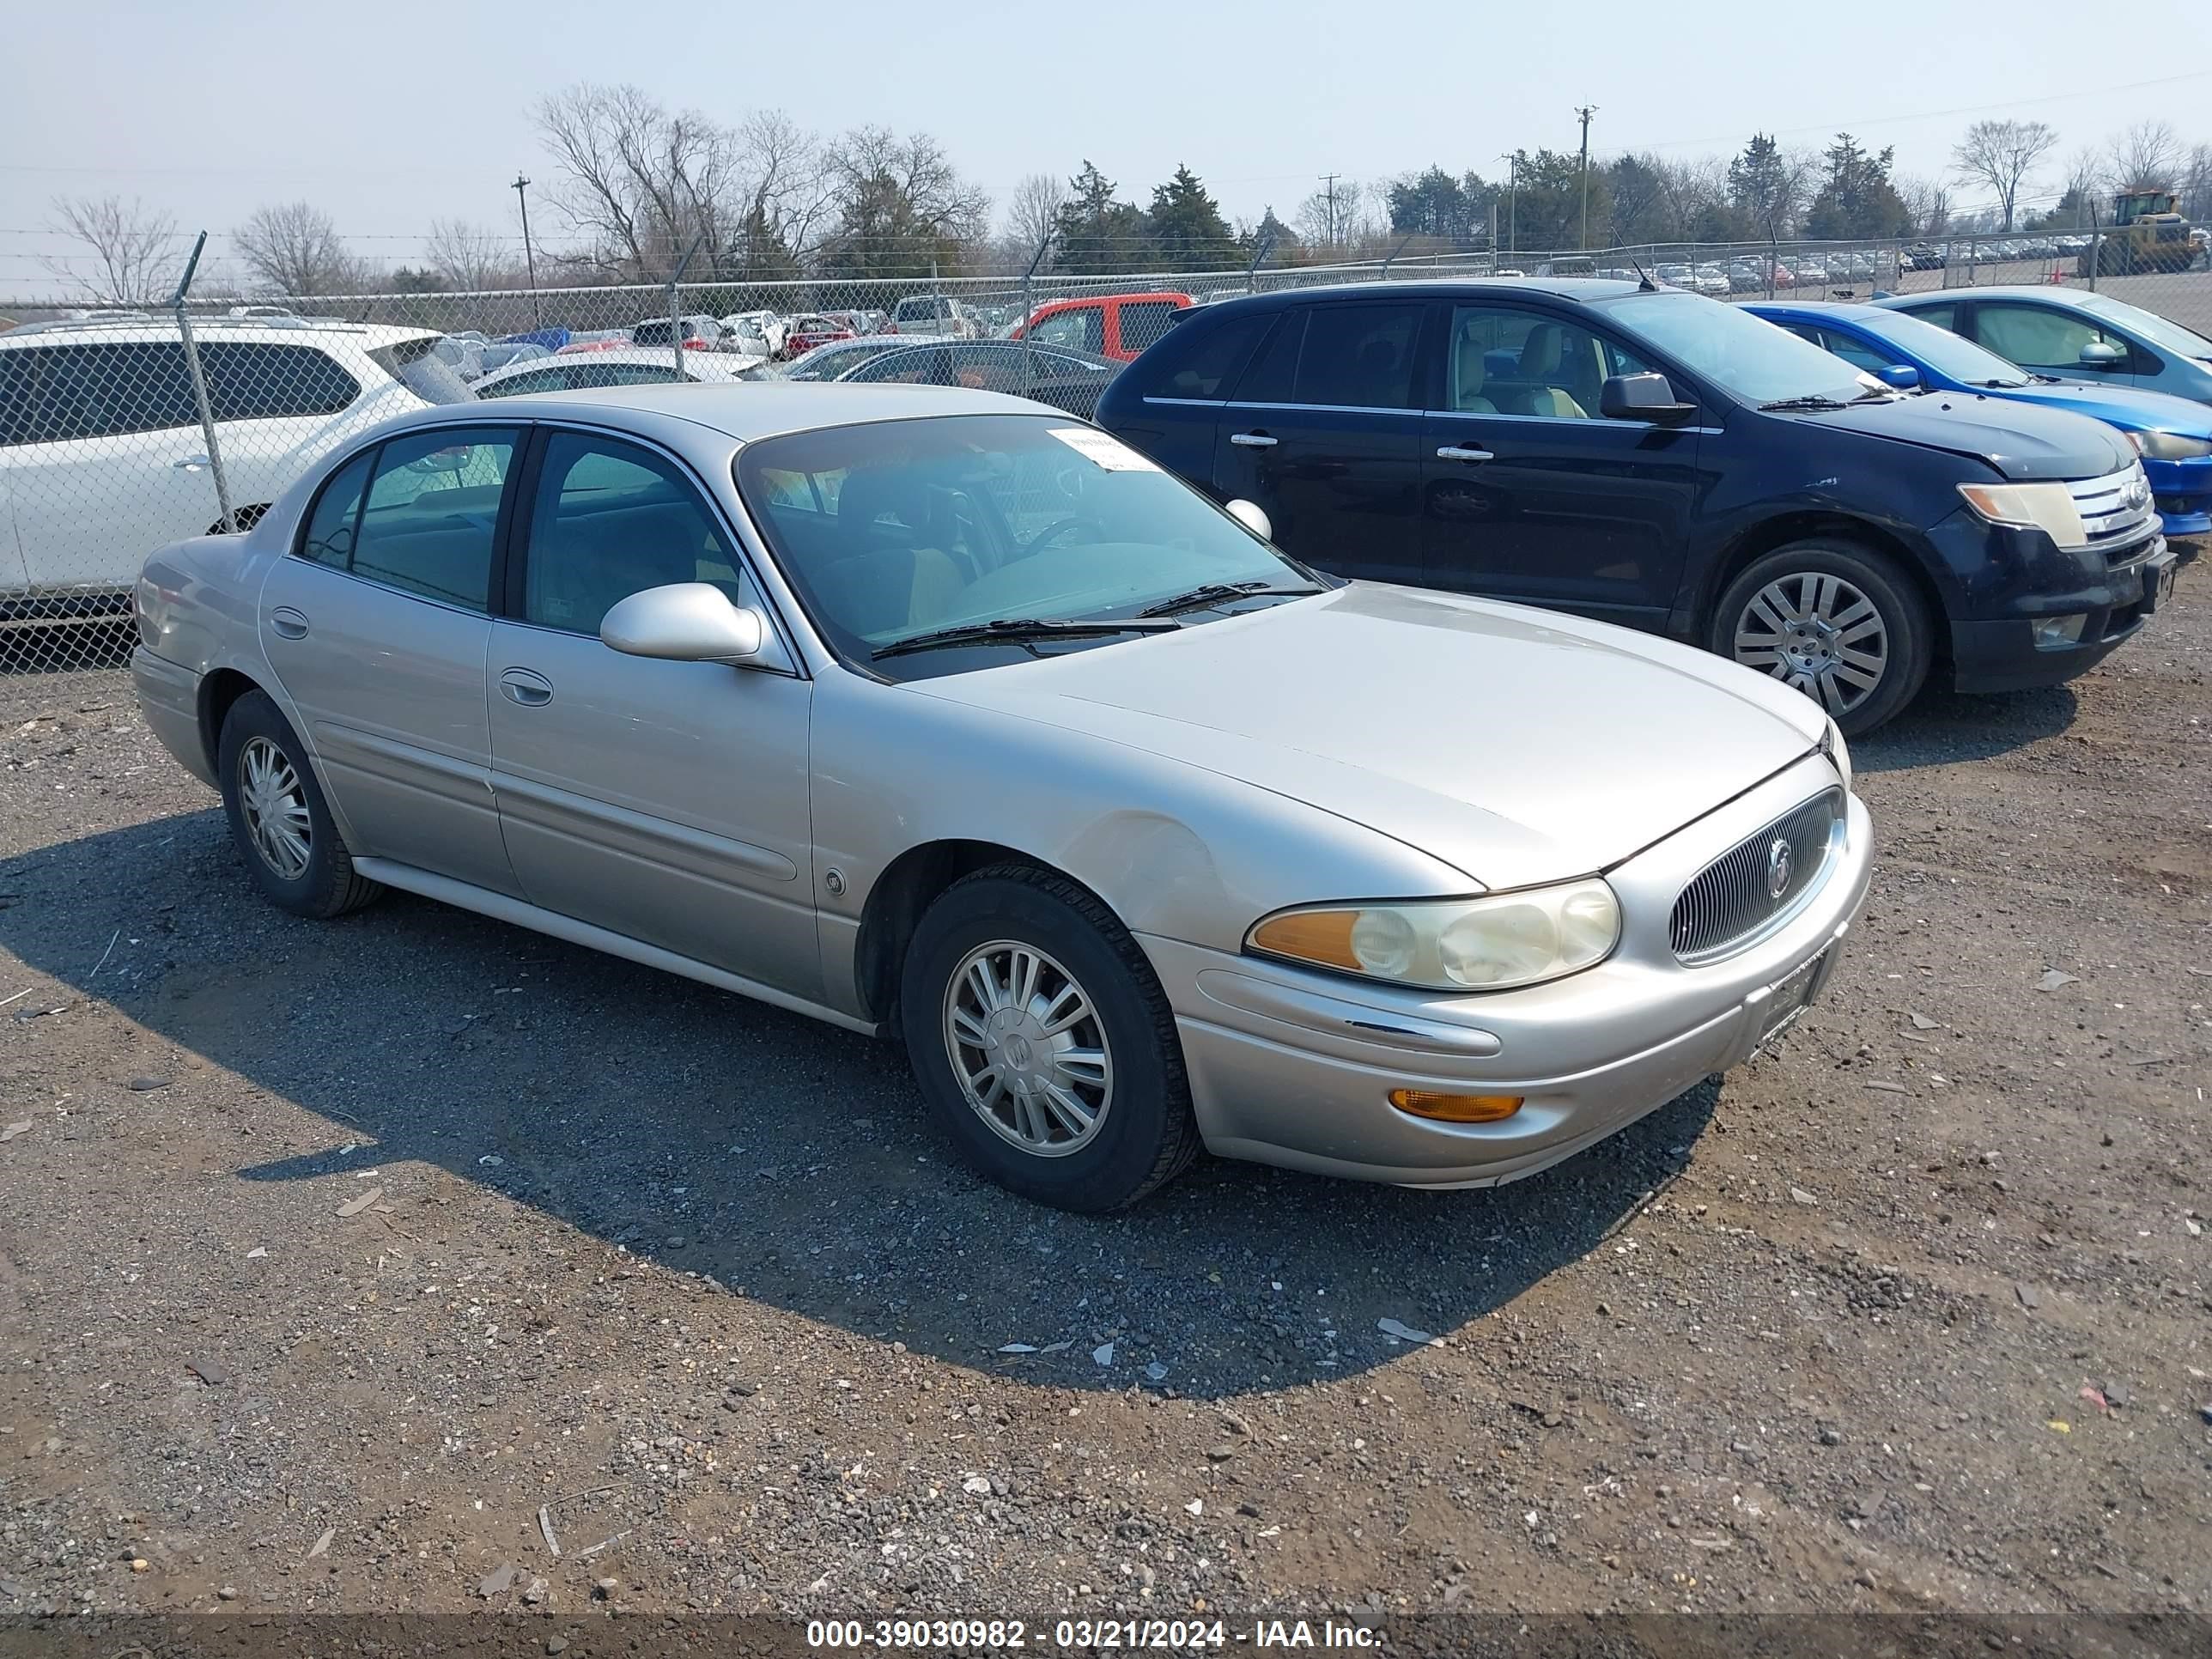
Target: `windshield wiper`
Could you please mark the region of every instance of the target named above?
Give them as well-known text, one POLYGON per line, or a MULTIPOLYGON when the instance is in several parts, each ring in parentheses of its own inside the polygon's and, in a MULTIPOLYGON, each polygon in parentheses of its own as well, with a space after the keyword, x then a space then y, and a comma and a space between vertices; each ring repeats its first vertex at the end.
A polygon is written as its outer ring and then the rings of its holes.
POLYGON ((1317 586, 1278 587, 1261 580, 1234 583, 1207 583, 1149 605, 1136 613, 1140 619, 1168 617, 1183 611, 1229 603, 1238 599, 1272 597, 1304 597, 1324 590, 1317 586))
MULTIPOLYGON (((2019 389, 2029 384, 2029 380, 1992 378, 1983 381, 1972 383, 1978 389, 2019 389)), ((2058 383, 2049 377, 2039 377, 2037 380, 2045 380, 2054 384, 2058 383)))
POLYGON ((1762 404, 1759 407, 1762 412, 1799 410, 1828 410, 1846 409, 1849 404, 1824 395, 1814 394, 1783 398, 1762 404))
POLYGON ((929 631, 893 641, 875 649, 870 657, 872 661, 909 652, 968 644, 1004 642, 1018 644, 1048 638, 1096 638, 1120 634, 1173 631, 1182 625, 1172 621, 1140 619, 1085 621, 1048 618, 1010 617, 953 626, 929 631))

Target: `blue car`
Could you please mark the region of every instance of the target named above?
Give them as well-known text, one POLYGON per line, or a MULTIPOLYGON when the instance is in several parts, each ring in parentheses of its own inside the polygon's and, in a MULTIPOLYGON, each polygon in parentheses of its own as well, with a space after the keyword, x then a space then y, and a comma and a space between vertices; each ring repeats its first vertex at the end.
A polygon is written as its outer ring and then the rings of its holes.
POLYGON ((1888 296, 1875 301, 1885 308, 1905 312, 1970 339, 2029 371, 2140 390, 2158 391, 2212 405, 2212 337, 2108 294, 2047 285, 1943 289, 1888 296))
POLYGON ((1903 311, 1873 305, 1759 302, 1745 307, 1890 384, 2062 409, 2094 417, 2124 432, 2138 451, 2168 538, 2193 538, 2176 550, 2192 553, 2212 532, 2212 408, 2176 396, 2121 386, 2072 383, 2023 369, 1971 341, 1903 311))

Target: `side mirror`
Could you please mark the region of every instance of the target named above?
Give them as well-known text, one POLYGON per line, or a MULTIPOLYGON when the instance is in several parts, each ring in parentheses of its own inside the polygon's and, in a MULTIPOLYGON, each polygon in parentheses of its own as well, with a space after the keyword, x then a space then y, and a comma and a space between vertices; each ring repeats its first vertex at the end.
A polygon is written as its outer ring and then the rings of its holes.
POLYGON ((2083 344, 2078 357, 2078 365, 2085 368, 2108 370, 2118 368, 2125 363, 2127 355, 2124 349, 2108 342, 2093 341, 2083 344))
POLYGON ((1920 377, 1917 370, 1910 365, 1888 365, 1877 372, 1877 377, 1885 386, 1899 390, 1913 390, 1920 386, 1920 377))
POLYGON ((1606 419, 1672 424, 1686 420, 1695 414, 1697 405, 1679 402, 1667 377, 1656 372, 1610 376, 1602 382, 1600 396, 1600 414, 1606 419))
POLYGON ((741 663, 759 654, 766 637, 765 621, 758 612, 734 605, 718 587, 702 581, 672 584, 640 591, 618 602, 606 612, 600 627, 601 641, 614 650, 635 656, 672 660, 741 663))
POLYGON ((1263 540, 1272 541, 1272 525, 1268 515, 1254 502, 1240 498, 1227 502, 1224 509, 1228 515, 1263 540))

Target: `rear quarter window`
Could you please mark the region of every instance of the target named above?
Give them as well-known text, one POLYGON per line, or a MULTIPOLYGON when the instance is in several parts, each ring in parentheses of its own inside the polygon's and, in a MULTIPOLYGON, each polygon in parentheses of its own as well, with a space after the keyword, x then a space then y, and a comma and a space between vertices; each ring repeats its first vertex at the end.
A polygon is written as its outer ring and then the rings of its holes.
POLYGON ((1138 379, 1137 391, 1142 395, 1217 401, 1226 398, 1266 328, 1273 319, 1273 313, 1249 313, 1218 319, 1193 319, 1174 329, 1127 372, 1138 379))

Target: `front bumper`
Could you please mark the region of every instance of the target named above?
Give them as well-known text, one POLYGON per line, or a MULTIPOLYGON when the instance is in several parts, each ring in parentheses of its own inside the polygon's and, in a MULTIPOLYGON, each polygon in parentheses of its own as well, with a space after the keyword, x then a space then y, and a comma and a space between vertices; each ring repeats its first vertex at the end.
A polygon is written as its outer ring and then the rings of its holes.
POLYGON ((1674 959, 1666 939, 1668 912, 1683 884, 1718 854, 1836 781, 1826 761, 1811 756, 1719 811, 1607 872, 1623 905, 1624 937, 1614 955, 1595 969, 1545 985, 1490 995, 1447 995, 1392 988, 1146 935, 1141 939, 1176 1012, 1198 1121, 1208 1147, 1218 1154, 1354 1178, 1436 1188, 1494 1185, 1534 1173, 1568 1158, 1747 1057, 1758 1044, 1775 989, 1808 963, 1821 957, 1806 1000, 1823 988, 1868 886, 1872 830, 1863 805, 1851 799, 1844 842, 1820 890, 1781 931, 1723 962, 1687 969, 1674 959), (1521 1094, 1527 1103, 1504 1121, 1457 1126, 1410 1116, 1388 1103, 1389 1090, 1521 1094))
POLYGON ((2006 609, 2013 614, 1976 620, 1954 619, 1949 629, 1954 689, 1963 692, 1992 693, 2063 684, 2084 673, 2140 631, 2171 587, 2171 572, 2193 556, 2193 550, 2172 547, 2160 534, 2151 538, 2062 591, 2043 590, 2006 609), (2041 617, 2085 616, 2078 642, 2050 647, 2038 646, 2033 623, 2041 617))
POLYGON ((2212 536, 2212 455, 2171 461, 2146 458, 2142 464, 2167 538, 2185 558, 2193 557, 2208 536, 2212 536))

